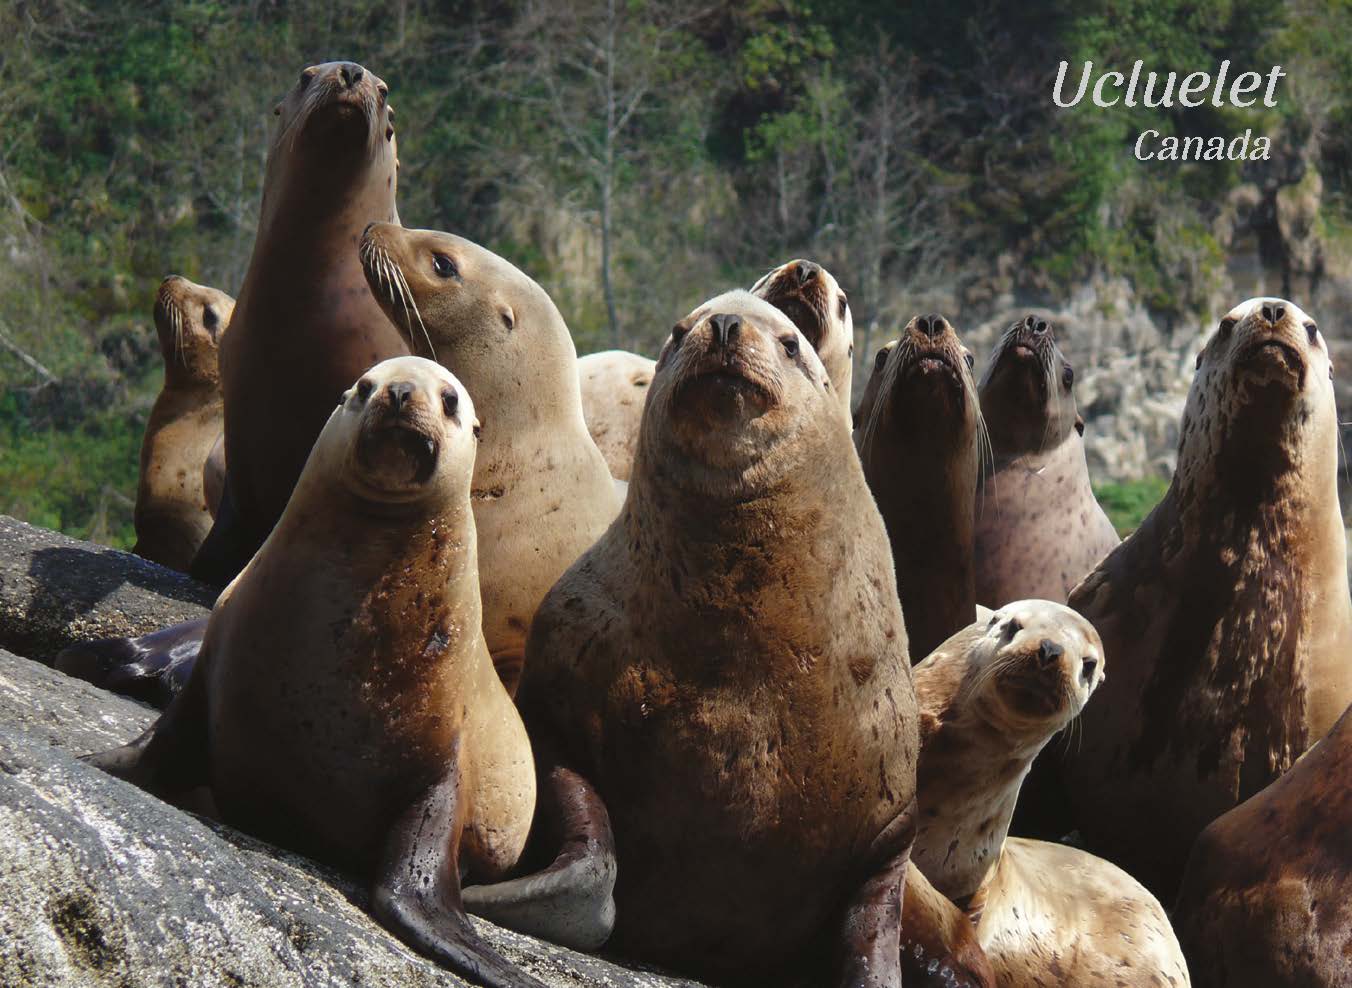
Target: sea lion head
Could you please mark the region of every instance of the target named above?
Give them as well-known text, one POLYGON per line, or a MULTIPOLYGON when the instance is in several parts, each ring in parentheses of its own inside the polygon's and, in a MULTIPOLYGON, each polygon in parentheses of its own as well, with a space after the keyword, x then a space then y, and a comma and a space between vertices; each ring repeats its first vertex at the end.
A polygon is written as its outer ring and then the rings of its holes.
POLYGON ((980 404, 996 452, 1005 455, 1037 452, 1056 448, 1073 433, 1083 434, 1083 423, 1078 414, 1073 392, 1074 370, 1057 345, 1052 327, 1044 318, 1031 314, 1007 329, 998 343, 979 384, 980 404))
POLYGON ((463 385, 444 367, 422 358, 405 356, 385 360, 364 373, 342 397, 311 454, 332 466, 332 472, 355 498, 366 504, 402 505, 436 500, 461 487, 466 497, 474 456, 477 427, 474 405, 463 385))
POLYGON ((851 393, 853 345, 853 322, 847 294, 827 269, 808 259, 794 259, 769 271, 752 286, 751 293, 765 300, 785 314, 803 334, 822 360, 836 392, 847 403, 851 393))
POLYGON ((1097 631, 1083 616, 1063 605, 1041 600, 1027 600, 1010 603, 951 638, 916 668, 917 691, 923 710, 958 709, 994 727, 1014 745, 1039 747, 1077 716, 1105 677, 1103 644, 1097 631))
POLYGON ((178 275, 165 277, 159 288, 154 307, 154 319, 166 371, 166 382, 172 386, 185 383, 212 385, 219 383, 218 346, 233 313, 235 301, 232 297, 214 288, 197 284, 178 275))
POLYGON ((1332 366, 1327 347, 1315 321, 1292 302, 1277 298, 1252 298, 1229 311, 1197 357, 1196 372, 1182 419, 1178 473, 1184 478, 1197 464, 1218 458, 1227 465, 1227 476, 1234 480, 1242 476, 1266 476, 1310 463, 1298 461, 1314 448, 1336 453, 1336 417, 1333 398, 1332 366))
POLYGON ((807 339, 782 312, 746 291, 737 290, 710 299, 677 323, 659 355, 643 416, 634 473, 642 473, 641 464, 651 464, 667 472, 674 483, 688 480, 711 495, 750 496, 771 486, 791 469, 798 457, 812 455, 827 420, 845 429, 831 380, 807 339))
POLYGON ((272 144, 273 153, 303 148, 323 157, 320 162, 333 168, 355 153, 370 159, 382 154, 395 158, 394 112, 388 101, 388 85, 376 75, 354 61, 336 61, 309 66, 302 70, 293 86, 273 111, 281 119, 272 144))
POLYGON ((919 444, 967 452, 974 471, 978 444, 983 428, 973 371, 973 354, 960 342, 952 326, 940 314, 916 315, 904 328, 898 340, 890 341, 876 352, 872 373, 854 418, 862 450, 885 429, 893 434, 902 429, 909 447, 919 444))

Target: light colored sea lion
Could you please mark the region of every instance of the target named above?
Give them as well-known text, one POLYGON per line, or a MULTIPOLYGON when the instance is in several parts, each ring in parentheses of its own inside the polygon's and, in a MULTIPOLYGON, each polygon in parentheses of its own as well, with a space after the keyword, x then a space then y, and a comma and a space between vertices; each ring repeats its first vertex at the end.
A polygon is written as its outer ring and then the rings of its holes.
POLYGON ((134 516, 137 538, 134 553, 185 573, 211 526, 209 499, 203 483, 203 467, 222 429, 223 405, 217 356, 219 340, 231 318, 235 302, 228 294, 175 275, 163 279, 154 305, 154 319, 165 369, 164 382, 151 411, 140 452, 140 472, 134 516))
POLYGON ((459 377, 475 397, 483 427, 473 486, 475 520, 484 549, 479 560, 486 641, 500 674, 513 694, 519 681, 530 620, 549 588, 616 518, 621 501, 605 461, 590 436, 583 417, 577 361, 570 333, 553 301, 537 283, 506 260, 469 240, 446 233, 374 223, 362 237, 360 252, 370 286, 385 312, 459 377))
POLYGON ((1083 741, 1065 756, 1065 789, 1088 847, 1126 867, 1158 896, 1172 898, 1193 840, 1208 823, 1278 778, 1312 742, 1324 735, 1352 701, 1352 610, 1337 489, 1338 427, 1328 351, 1313 319, 1287 300, 1259 297, 1230 310, 1201 353, 1182 419, 1177 471, 1167 494, 1136 532, 1075 589, 1069 602, 1100 630, 1115 669, 1094 716, 1084 721, 1083 741))
POLYGON ((752 286, 751 293, 769 302, 785 314, 804 335, 816 351, 832 383, 836 397, 847 414, 851 412, 853 348, 853 322, 847 294, 825 268, 809 260, 795 259, 772 269, 752 286))
POLYGON ((381 363, 360 377, 328 418, 276 529, 214 607, 199 660, 185 689, 153 727, 129 746, 91 758, 96 765, 169 797, 206 784, 227 823, 372 879, 375 916, 405 941, 481 985, 538 987, 540 982, 514 969, 474 934, 460 904, 460 874, 492 880, 513 867, 525 843, 536 796, 530 745, 521 721, 493 669, 480 629, 476 536, 469 496, 475 451, 473 403, 454 375, 428 360, 406 357, 381 363))
POLYGON ((368 290, 356 249, 362 230, 373 220, 396 222, 397 149, 385 82, 353 62, 332 62, 307 68, 275 111, 281 117, 269 147, 258 231, 230 329, 221 348, 221 372, 224 389, 227 481, 219 516, 191 571, 196 578, 219 586, 229 582, 267 536, 285 506, 311 448, 334 403, 355 378, 382 359, 410 352, 401 331, 385 317, 368 290))
POLYGON ((1046 599, 1064 603, 1073 587, 1121 541, 1093 494, 1081 435, 1084 427, 1076 408, 1073 391, 1074 371, 1056 344, 1051 326, 1032 314, 1005 331, 980 382, 980 402, 993 453, 994 469, 983 477, 978 497, 975 545, 977 602, 995 608, 1016 599, 1046 599))
POLYGON ((1066 985, 1123 988, 1188 985, 1186 965, 1162 907, 1142 886, 1115 866, 1075 848, 1006 836, 1021 783, 1037 753, 1078 715, 1104 678, 1103 645, 1091 624, 1065 606, 1045 601, 1018 601, 953 636, 914 669, 922 743, 917 782, 920 821, 912 861, 940 890, 966 909, 976 925, 977 937, 1002 988, 1066 985))
POLYGON ((624 482, 629 479, 643 407, 655 367, 655 361, 626 351, 612 350, 589 354, 578 359, 583 411, 588 430, 602 454, 613 477, 624 482))
POLYGON ((1306 753, 1283 777, 1206 827, 1191 850, 1174 913, 1198 988, 1342 988, 1352 982, 1352 901, 1346 892, 1352 885, 1352 855, 1348 852, 1352 827, 1352 714, 1344 713, 1330 733, 1306 753))
POLYGON ((984 441, 978 397, 971 373, 972 358, 942 315, 920 315, 910 320, 899 338, 880 349, 855 418, 854 440, 870 487, 888 530, 912 655, 924 656, 975 619, 975 589, 973 569, 974 512, 980 449, 984 441))
MULTIPOLYGON (((913 821, 914 707, 905 632, 883 526, 848 439, 848 425, 816 353, 783 313, 745 292, 732 292, 705 303, 677 324, 660 357, 644 413, 628 497, 619 519, 546 595, 532 627, 521 699, 535 744, 592 790, 603 811, 569 823, 574 848, 585 836, 617 857, 613 947, 622 954, 724 984, 900 985, 900 912, 913 821)), ((504 898, 556 893, 558 874, 476 892, 475 909, 491 918, 504 898)), ((583 851, 564 870, 607 855, 583 851)), ((608 899, 608 885, 597 882, 597 899, 608 899)))

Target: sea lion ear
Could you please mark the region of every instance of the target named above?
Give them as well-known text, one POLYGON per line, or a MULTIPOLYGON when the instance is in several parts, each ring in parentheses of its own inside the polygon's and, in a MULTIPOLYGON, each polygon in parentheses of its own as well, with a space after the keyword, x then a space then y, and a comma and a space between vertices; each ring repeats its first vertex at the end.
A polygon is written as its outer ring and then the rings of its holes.
POLYGON ((1074 427, 1077 433, 1082 437, 1084 433, 1085 425, 1082 414, 1077 413, 1074 427))
POLYGON ((282 103, 280 102, 276 104, 273 111, 274 115, 280 116, 282 111, 282 103))

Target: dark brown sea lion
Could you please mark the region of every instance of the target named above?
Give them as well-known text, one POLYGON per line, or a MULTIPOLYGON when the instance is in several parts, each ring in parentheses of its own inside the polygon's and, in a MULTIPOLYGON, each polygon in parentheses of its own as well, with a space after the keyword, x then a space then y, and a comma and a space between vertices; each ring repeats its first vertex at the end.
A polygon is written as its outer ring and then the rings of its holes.
POLYGON ((1075 589, 1069 602, 1098 628, 1114 668, 1093 717, 1085 719, 1082 742, 1065 755, 1065 789, 1088 847, 1119 863, 1159 896, 1172 898, 1192 843, 1207 824, 1280 777, 1309 745, 1326 733, 1352 700, 1352 602, 1349 598, 1344 532, 1337 497, 1338 428, 1328 351, 1314 321, 1289 301, 1263 297, 1243 302, 1226 315, 1202 352, 1182 420, 1177 472, 1167 494, 1138 530, 1075 589))
POLYGON ((976 926, 977 937, 1002 988, 1040 988, 1051 985, 1184 988, 1189 982, 1185 963, 1163 908, 1141 885, 1114 865, 1069 846, 1006 836, 1022 780, 1039 751, 1078 716, 1104 678, 1103 646, 1092 625, 1069 608, 1052 602, 1031 600, 1011 603, 953 636, 914 669, 922 742, 917 782, 920 819, 912 866, 925 872, 938 890, 966 908, 976 926))
MULTIPOLYGON (((613 947, 627 956, 725 984, 900 985, 900 914, 913 820, 915 717, 906 636, 883 524, 869 494, 832 383, 805 337, 776 309, 743 291, 709 300, 677 324, 662 353, 646 404, 627 500, 619 519, 549 592, 533 622, 521 699, 537 748, 574 777, 574 807, 593 802, 564 829, 576 853, 561 870, 578 872, 588 859, 604 874, 611 833, 618 869, 613 947)), ((497 908, 537 895, 548 927, 551 895, 570 877, 556 872, 476 893, 475 909, 491 918, 497 908)), ((598 903, 609 897, 606 883, 592 883, 598 903)))
POLYGON ((454 376, 433 362, 408 356, 381 363, 361 376, 326 423, 277 527, 216 604, 191 681, 156 724, 129 746, 91 758, 96 765, 168 797, 205 785, 227 823, 373 880, 372 907, 377 918, 405 941, 479 984, 509 988, 541 984, 506 962, 476 936, 460 905, 460 875, 492 880, 513 867, 525 843, 536 796, 530 747, 522 722, 493 669, 480 629, 476 538, 470 501, 476 430, 473 403, 454 376))
POLYGON ((589 354, 578 359, 583 411, 588 430, 602 454, 613 477, 627 482, 631 470, 643 407, 655 366, 655 361, 627 351, 611 350, 589 354))
POLYGON ((223 426, 223 403, 218 363, 218 343, 231 318, 235 302, 228 294, 175 275, 163 280, 157 295, 153 314, 165 368, 164 383, 151 411, 140 452, 140 473, 134 516, 137 538, 134 553, 185 573, 212 524, 203 468, 223 426))
POLYGON ((1206 826, 1190 853, 1174 915, 1198 988, 1338 988, 1352 984, 1352 902, 1347 893, 1352 884, 1352 855, 1348 852, 1352 827, 1352 714, 1343 714, 1330 734, 1313 747, 1279 780, 1206 826))
POLYGON ((855 417, 854 439, 869 486, 887 527, 912 654, 922 657, 975 619, 975 589, 973 569, 974 509, 979 467, 979 451, 984 441, 978 397, 971 374, 972 358, 947 321, 938 314, 914 317, 898 339, 878 350, 872 374, 855 417))
POLYGON ((1045 599, 1064 603, 1071 589, 1121 541, 1093 494, 1082 439, 1083 423, 1078 414, 1073 393, 1074 372, 1056 344, 1050 324, 1032 314, 1005 331, 980 382, 980 402, 994 457, 994 469, 982 478, 978 499, 975 543, 977 603, 994 608, 1017 599, 1045 599))
POLYGON ((850 413, 853 354, 853 322, 847 296, 835 279, 825 268, 809 260, 795 259, 772 269, 752 286, 751 293, 769 302, 785 314, 804 335, 816 351, 831 381, 838 400, 846 413, 850 413))

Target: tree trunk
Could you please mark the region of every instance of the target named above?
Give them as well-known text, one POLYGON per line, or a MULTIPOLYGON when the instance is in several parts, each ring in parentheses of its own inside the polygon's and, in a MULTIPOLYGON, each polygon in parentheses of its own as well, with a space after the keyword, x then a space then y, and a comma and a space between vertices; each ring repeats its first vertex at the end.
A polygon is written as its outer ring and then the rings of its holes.
POLYGON ((612 275, 612 227, 614 166, 615 154, 616 98, 614 80, 616 21, 615 14, 615 0, 608 0, 605 55, 606 89, 606 124, 602 164, 601 193, 602 281, 612 344, 615 349, 622 349, 621 333, 615 302, 612 275))

